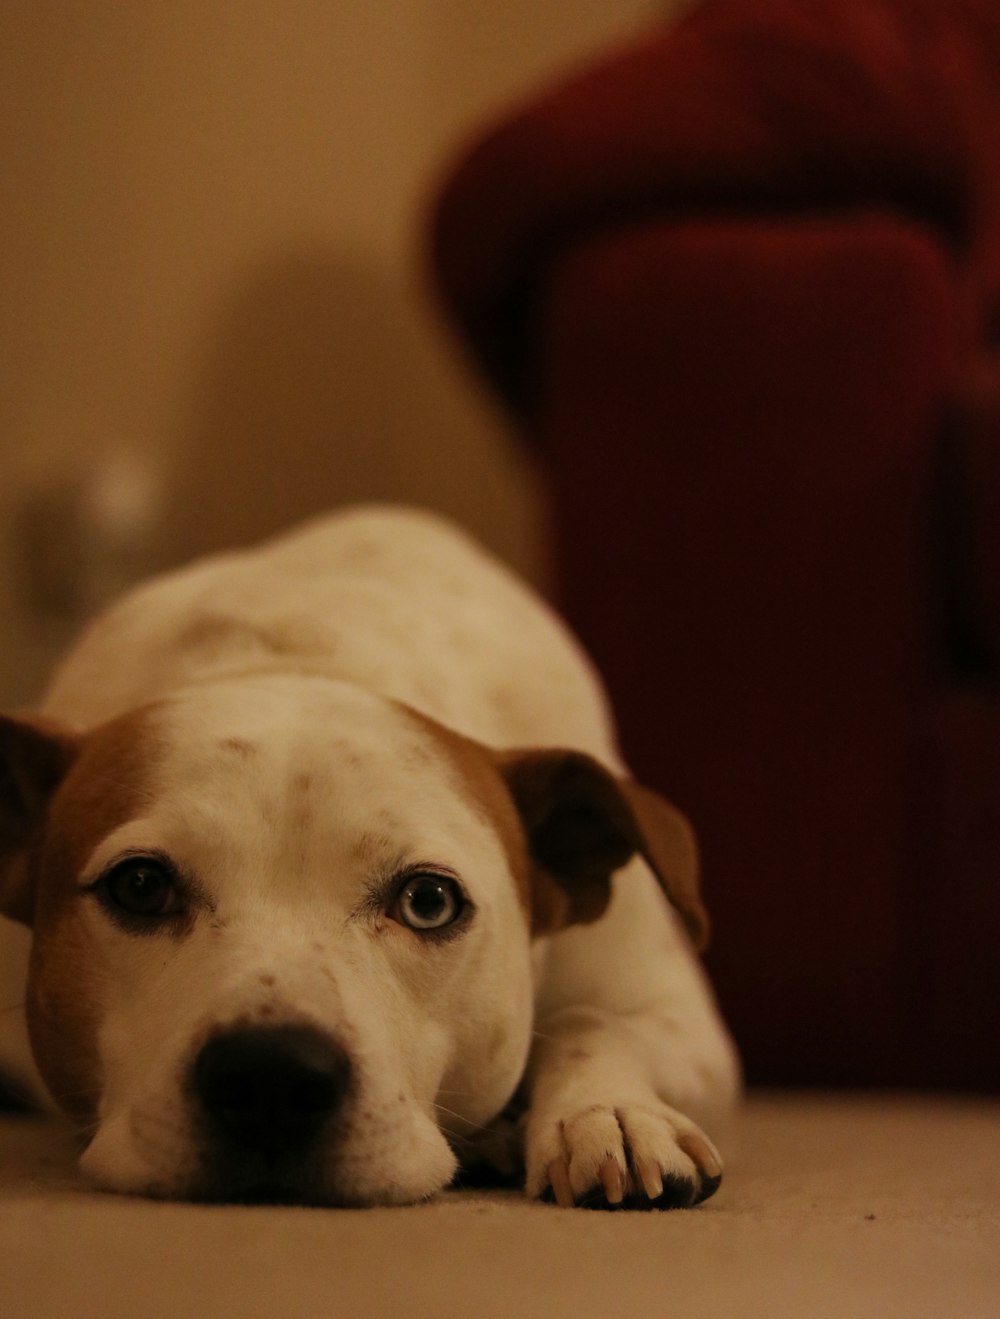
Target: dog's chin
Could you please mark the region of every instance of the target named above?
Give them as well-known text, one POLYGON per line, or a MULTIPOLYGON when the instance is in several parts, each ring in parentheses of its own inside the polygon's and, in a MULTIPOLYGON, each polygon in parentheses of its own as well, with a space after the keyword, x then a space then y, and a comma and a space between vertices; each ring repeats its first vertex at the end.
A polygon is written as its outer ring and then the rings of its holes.
POLYGON ((218 1161, 203 1174, 189 1193, 177 1197, 205 1203, 364 1209, 379 1206, 403 1206, 427 1201, 452 1182, 456 1170, 453 1156, 441 1161, 435 1169, 395 1168, 383 1165, 373 1168, 355 1169, 353 1178, 348 1169, 335 1163, 332 1176, 322 1177, 307 1159, 267 1161, 254 1156, 218 1161))
POLYGON ((106 1170, 90 1167, 84 1169, 91 1184, 97 1189, 108 1193, 199 1204, 354 1209, 401 1206, 421 1203, 431 1199, 451 1183, 454 1175, 401 1180, 389 1174, 382 1183, 373 1177, 363 1192, 341 1185, 325 1185, 310 1174, 298 1175, 281 1172, 237 1172, 221 1176, 215 1171, 198 1170, 191 1178, 166 1178, 136 1169, 131 1176, 109 1175, 106 1170))
POLYGON ((359 1208, 416 1204, 430 1199, 453 1182, 458 1162, 443 1134, 428 1118, 408 1125, 392 1149, 383 1141, 374 1141, 370 1147, 348 1145, 333 1151, 320 1148, 299 1155, 270 1159, 256 1153, 216 1149, 188 1140, 180 1125, 169 1132, 161 1129, 157 1142, 136 1140, 134 1120, 105 1121, 83 1154, 79 1166, 91 1184, 102 1191, 154 1199, 223 1204, 359 1208))

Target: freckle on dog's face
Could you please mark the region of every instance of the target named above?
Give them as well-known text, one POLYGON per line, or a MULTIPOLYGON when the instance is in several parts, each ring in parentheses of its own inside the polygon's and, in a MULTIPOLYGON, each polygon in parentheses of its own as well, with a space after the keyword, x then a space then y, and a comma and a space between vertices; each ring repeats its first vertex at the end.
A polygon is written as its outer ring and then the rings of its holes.
POLYGON ((405 711, 375 697, 325 683, 263 681, 200 689, 90 734, 55 798, 37 855, 38 878, 28 1013, 36 1055, 53 1093, 95 1133, 82 1163, 99 1182, 113 1189, 176 1196, 241 1196, 263 1185, 297 1199, 351 1203, 412 1202, 449 1181, 456 1162, 440 1127, 461 1136, 500 1110, 520 1077, 528 1047, 531 1021, 528 918, 516 878, 514 807, 500 794, 491 802, 489 770, 458 766, 450 748, 405 711), (241 1049, 287 1040, 336 1059, 337 1095, 303 1142, 239 1148, 206 1111, 205 1059, 223 1036, 241 1049))

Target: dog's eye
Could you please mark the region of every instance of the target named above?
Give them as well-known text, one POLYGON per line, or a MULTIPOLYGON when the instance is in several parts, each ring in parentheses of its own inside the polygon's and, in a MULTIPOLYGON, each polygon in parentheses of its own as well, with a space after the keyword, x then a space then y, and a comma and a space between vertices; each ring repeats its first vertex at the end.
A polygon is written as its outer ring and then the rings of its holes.
POLYGON ((164 861, 150 857, 132 857, 117 864, 102 878, 97 887, 98 894, 112 914, 152 921, 177 914, 182 906, 173 871, 164 861))
POLYGON ((411 876, 400 890, 389 914, 400 923, 416 931, 435 931, 454 924, 466 906, 463 893, 457 882, 445 876, 428 873, 411 876))

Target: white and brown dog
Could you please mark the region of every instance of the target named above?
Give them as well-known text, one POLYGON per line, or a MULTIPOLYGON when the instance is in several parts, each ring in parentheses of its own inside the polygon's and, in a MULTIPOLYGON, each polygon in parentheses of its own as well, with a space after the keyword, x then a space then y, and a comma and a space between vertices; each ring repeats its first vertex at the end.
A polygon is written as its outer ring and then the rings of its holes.
POLYGON ((677 1206, 701 1202, 717 1188, 722 1166, 709 1137, 731 1108, 738 1085, 735 1056, 691 947, 706 937, 691 832, 678 811, 624 775, 601 687, 577 646, 545 606, 462 535, 425 513, 375 508, 341 513, 253 551, 211 559, 143 586, 93 624, 57 675, 37 718, 0 720, 0 910, 33 929, 26 999, 32 1051, 48 1092, 88 1136, 81 1166, 105 1189, 166 1197, 361 1205, 410 1203, 435 1194, 505 1133, 516 1135, 530 1194, 575 1204, 677 1206))

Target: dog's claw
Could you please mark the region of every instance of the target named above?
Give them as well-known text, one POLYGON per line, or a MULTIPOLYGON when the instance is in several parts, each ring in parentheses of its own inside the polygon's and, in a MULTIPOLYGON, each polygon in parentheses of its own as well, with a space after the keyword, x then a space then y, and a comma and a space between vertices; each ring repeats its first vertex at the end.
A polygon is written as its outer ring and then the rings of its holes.
POLYGON ((620 1205, 624 1199, 625 1187, 623 1173, 617 1162, 612 1158, 608 1158, 600 1167, 600 1177, 606 1199, 608 1204, 614 1206, 620 1205))
POLYGON ((547 1170, 549 1182, 557 1205, 564 1208, 572 1208, 575 1204, 575 1198, 571 1187, 567 1162, 564 1158, 557 1158, 550 1163, 547 1170))
POLYGON ((695 1131, 688 1131, 679 1136, 678 1145, 690 1157, 702 1174, 703 1179, 708 1181, 721 1180, 722 1166, 720 1158, 712 1145, 704 1135, 695 1131))
POLYGON ((638 1163, 636 1170, 646 1196, 651 1202, 658 1200, 663 1193, 663 1181, 662 1174, 657 1164, 650 1160, 643 1160, 638 1163))

